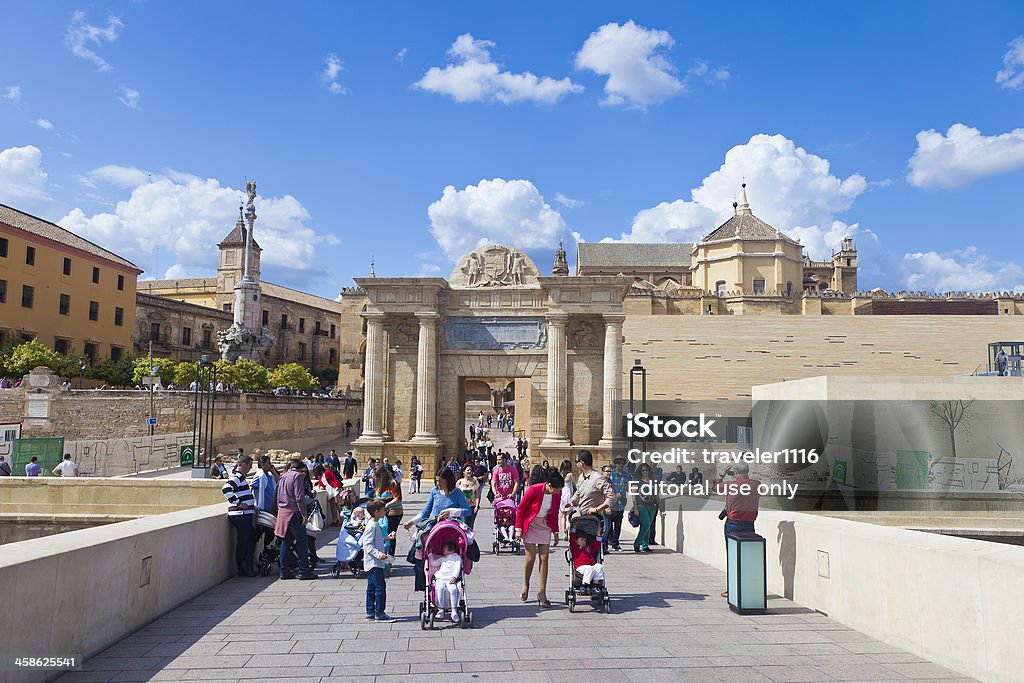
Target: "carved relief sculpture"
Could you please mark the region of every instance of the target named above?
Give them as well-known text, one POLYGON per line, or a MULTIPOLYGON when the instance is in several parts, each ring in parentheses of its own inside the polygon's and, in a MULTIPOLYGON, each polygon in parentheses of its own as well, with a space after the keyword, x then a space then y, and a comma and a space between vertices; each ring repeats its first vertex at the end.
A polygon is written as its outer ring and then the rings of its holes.
POLYGON ((520 250, 501 245, 489 245, 478 248, 464 257, 452 274, 450 281, 453 287, 462 288, 533 287, 538 286, 539 272, 534 264, 520 250))

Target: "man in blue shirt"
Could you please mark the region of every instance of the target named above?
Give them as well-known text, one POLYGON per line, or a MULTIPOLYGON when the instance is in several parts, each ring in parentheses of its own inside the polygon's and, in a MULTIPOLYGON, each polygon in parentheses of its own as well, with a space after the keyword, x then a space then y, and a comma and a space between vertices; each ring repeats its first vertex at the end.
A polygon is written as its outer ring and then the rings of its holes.
POLYGON ((368 466, 364 472, 363 478, 364 486, 364 497, 373 497, 375 490, 375 473, 377 465, 376 459, 372 458, 368 461, 368 466))
POLYGON ((615 497, 609 511, 605 513, 605 550, 610 545, 614 551, 620 551, 619 542, 621 531, 624 511, 627 503, 629 482, 633 479, 625 469, 626 459, 619 457, 614 460, 614 468, 606 474, 610 481, 615 492, 615 497))
POLYGON ((41 467, 37 461, 37 457, 32 456, 29 463, 25 466, 26 476, 31 477, 39 477, 41 473, 41 467))
MULTIPOLYGON (((250 486, 256 501, 256 506, 258 510, 277 516, 277 481, 279 474, 268 455, 262 455, 259 459, 259 472, 253 479, 250 486)), ((264 542, 264 550, 271 548, 275 540, 273 527, 258 526, 257 531, 261 530, 264 542)))

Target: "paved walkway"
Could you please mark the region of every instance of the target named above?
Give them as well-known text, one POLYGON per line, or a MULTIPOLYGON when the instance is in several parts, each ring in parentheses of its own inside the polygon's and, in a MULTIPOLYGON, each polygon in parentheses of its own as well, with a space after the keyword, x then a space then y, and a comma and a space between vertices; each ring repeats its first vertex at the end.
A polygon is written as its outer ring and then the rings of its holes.
MULTIPOLYGON (((67 674, 61 681, 225 680, 430 682, 445 681, 620 681, 744 681, 918 680, 959 677, 952 672, 856 632, 777 596, 770 598, 770 616, 743 617, 733 614, 720 596, 725 575, 688 557, 662 550, 648 555, 612 554, 607 561, 607 579, 613 599, 611 615, 587 611, 570 614, 562 602, 548 609, 520 602, 522 557, 491 554, 492 513, 489 508, 480 512, 477 525, 483 556, 467 582, 468 601, 474 614, 474 628, 461 631, 449 625, 434 631, 421 631, 410 565, 400 561, 388 583, 388 611, 399 619, 391 625, 363 621, 365 581, 330 578, 330 561, 319 566, 320 580, 307 582, 235 577, 164 616, 86 663, 83 671, 67 674)), ((562 545, 552 553, 548 595, 558 601, 568 583, 562 545)), ((426 495, 410 496, 408 508, 414 514, 426 495)), ((333 558, 333 541, 325 538, 321 557, 333 558)), ((409 548, 404 536, 398 551, 409 548)))

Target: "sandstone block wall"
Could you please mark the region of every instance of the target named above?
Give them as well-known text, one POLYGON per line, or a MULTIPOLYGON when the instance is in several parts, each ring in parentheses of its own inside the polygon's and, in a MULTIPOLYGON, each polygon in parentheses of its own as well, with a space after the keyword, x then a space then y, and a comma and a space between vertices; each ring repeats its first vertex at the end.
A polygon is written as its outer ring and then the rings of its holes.
MULTIPOLYGON (((346 419, 354 423, 363 416, 361 404, 332 399, 262 394, 219 394, 215 407, 214 431, 216 449, 222 453, 241 446, 247 450, 279 448, 295 451, 317 447, 333 440, 341 440, 346 419)), ((32 424, 25 416, 25 395, 22 389, 0 390, 0 422, 22 422, 22 438, 63 436, 68 441, 100 440, 147 436, 150 411, 149 393, 137 391, 52 391, 48 419, 42 424, 32 424)), ((193 431, 193 398, 190 392, 163 391, 154 394, 154 414, 159 421, 154 433, 166 435, 193 431)))
POLYGON ((822 375, 931 376, 961 375, 987 369, 987 346, 988 342, 1024 340, 1024 323, 1019 316, 846 316, 839 318, 828 316, 660 316, 628 315, 624 325, 623 370, 624 396, 628 391, 628 370, 638 357, 648 370, 648 399, 655 400, 750 399, 752 386, 822 375))

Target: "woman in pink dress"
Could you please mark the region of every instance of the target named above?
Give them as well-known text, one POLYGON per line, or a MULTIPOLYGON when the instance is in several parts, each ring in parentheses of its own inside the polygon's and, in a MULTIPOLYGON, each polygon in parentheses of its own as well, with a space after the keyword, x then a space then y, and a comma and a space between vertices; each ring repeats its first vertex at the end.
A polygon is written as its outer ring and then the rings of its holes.
POLYGON ((534 564, 539 557, 539 578, 538 603, 543 607, 550 607, 551 603, 546 596, 546 588, 549 560, 549 547, 558 543, 558 522, 561 493, 564 482, 563 477, 556 472, 548 473, 545 481, 533 485, 527 488, 517 509, 515 536, 522 539, 525 549, 524 572, 524 582, 521 597, 522 602, 527 601, 534 564))

